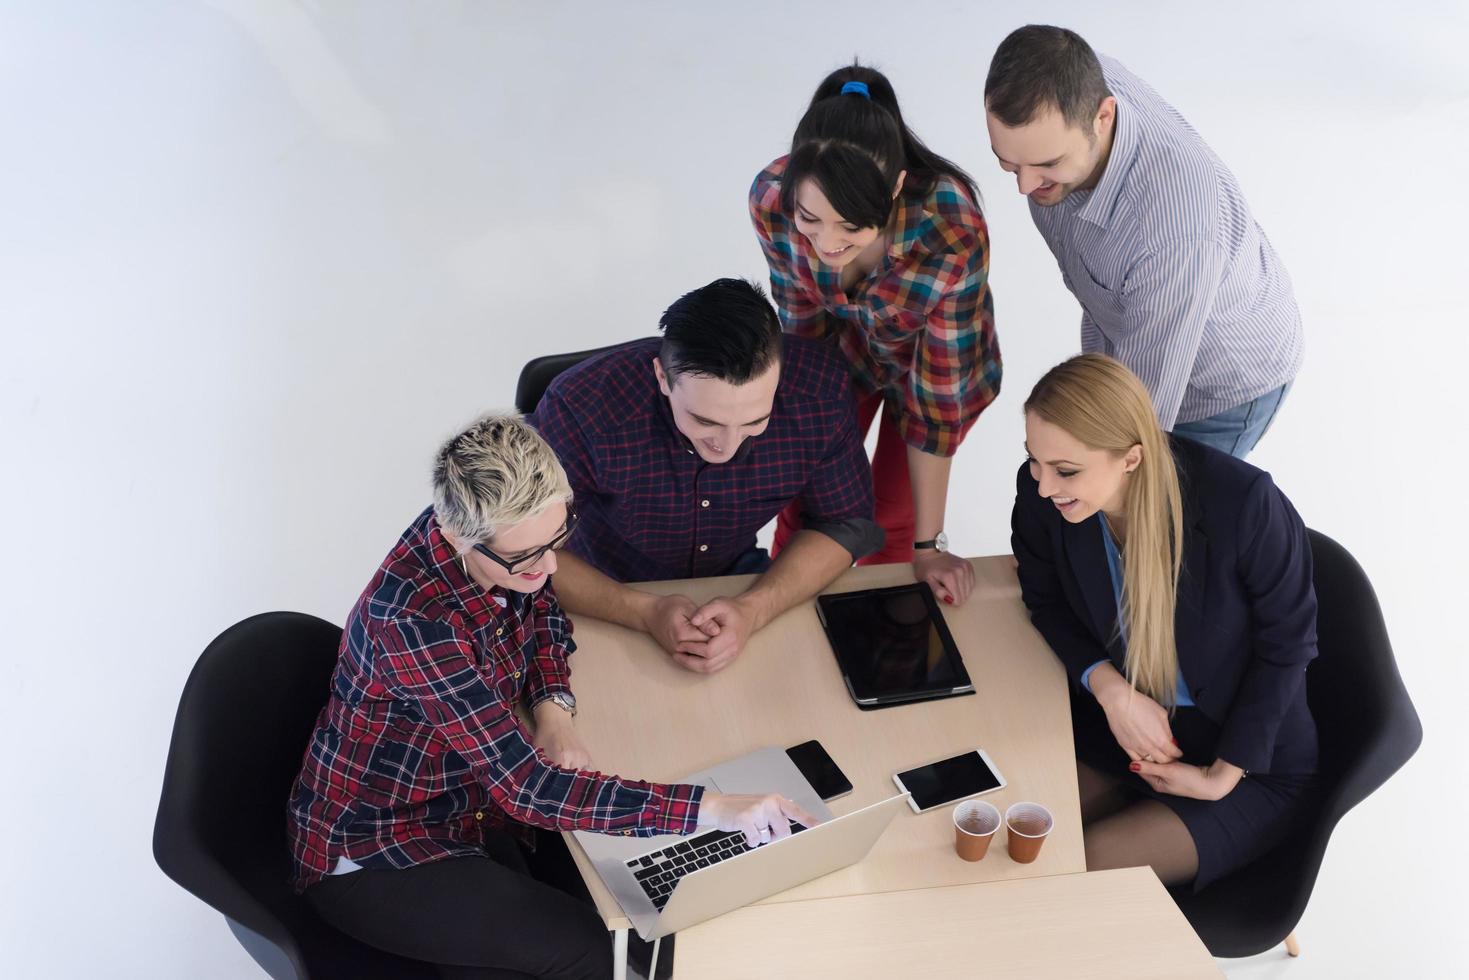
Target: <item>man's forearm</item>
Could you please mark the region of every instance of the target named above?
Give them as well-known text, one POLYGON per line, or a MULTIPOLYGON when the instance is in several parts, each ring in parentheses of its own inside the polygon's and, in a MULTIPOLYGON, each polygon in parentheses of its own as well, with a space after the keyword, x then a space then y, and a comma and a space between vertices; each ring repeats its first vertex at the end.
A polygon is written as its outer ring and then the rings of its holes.
POLYGON ((658 597, 619 583, 569 551, 559 551, 556 556, 558 567, 552 581, 562 608, 572 615, 585 615, 612 622, 641 631, 647 628, 647 616, 658 597))
POLYGON ((822 533, 808 529, 800 531, 782 551, 773 564, 746 592, 736 598, 750 610, 756 630, 796 604, 810 598, 826 587, 852 563, 852 555, 844 547, 822 533))

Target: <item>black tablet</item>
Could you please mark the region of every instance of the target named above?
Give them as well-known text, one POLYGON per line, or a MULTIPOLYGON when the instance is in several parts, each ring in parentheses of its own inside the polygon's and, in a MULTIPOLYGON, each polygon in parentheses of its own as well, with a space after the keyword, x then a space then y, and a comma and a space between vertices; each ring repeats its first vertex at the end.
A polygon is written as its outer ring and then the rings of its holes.
POLYGON ((863 708, 972 693, 973 686, 927 582, 894 587, 817 596, 817 613, 830 642, 852 698, 863 708))

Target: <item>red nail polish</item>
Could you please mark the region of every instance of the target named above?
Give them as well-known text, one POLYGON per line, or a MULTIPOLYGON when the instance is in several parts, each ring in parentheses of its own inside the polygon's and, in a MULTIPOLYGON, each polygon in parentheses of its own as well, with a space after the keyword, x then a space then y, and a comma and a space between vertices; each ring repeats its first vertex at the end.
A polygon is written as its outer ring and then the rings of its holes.
POLYGON ((1178 741, 1175 736, 1172 740, 1173 744, 1177 747, 1179 747, 1179 745, 1178 741))
POLYGON ((1136 773, 1140 772, 1141 768, 1141 764, 1138 762, 1131 762, 1129 768, 1131 772, 1136 773))
POLYGON ((953 604, 953 601, 951 597, 945 596, 943 601, 947 604, 953 604))

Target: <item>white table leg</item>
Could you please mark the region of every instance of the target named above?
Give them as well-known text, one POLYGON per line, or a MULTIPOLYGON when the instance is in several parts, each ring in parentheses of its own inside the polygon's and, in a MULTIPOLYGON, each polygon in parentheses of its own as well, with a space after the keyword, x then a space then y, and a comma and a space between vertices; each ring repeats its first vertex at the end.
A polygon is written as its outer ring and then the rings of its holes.
POLYGON ((626 980, 628 960, 628 928, 613 930, 614 949, 613 980, 626 980))

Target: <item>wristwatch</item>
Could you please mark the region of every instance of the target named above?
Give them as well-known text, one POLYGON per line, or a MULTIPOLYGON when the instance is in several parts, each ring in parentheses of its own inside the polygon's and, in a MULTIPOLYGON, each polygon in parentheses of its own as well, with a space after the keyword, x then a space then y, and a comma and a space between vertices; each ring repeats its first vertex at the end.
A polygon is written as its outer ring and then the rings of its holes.
POLYGON ((912 545, 913 550, 926 550, 930 549, 946 553, 949 549, 949 542, 946 534, 941 530, 935 538, 926 541, 916 542, 912 545))
POLYGON ((574 718, 577 713, 576 700, 574 696, 569 693, 558 692, 550 695, 545 699, 548 702, 552 703, 566 711, 574 718))

